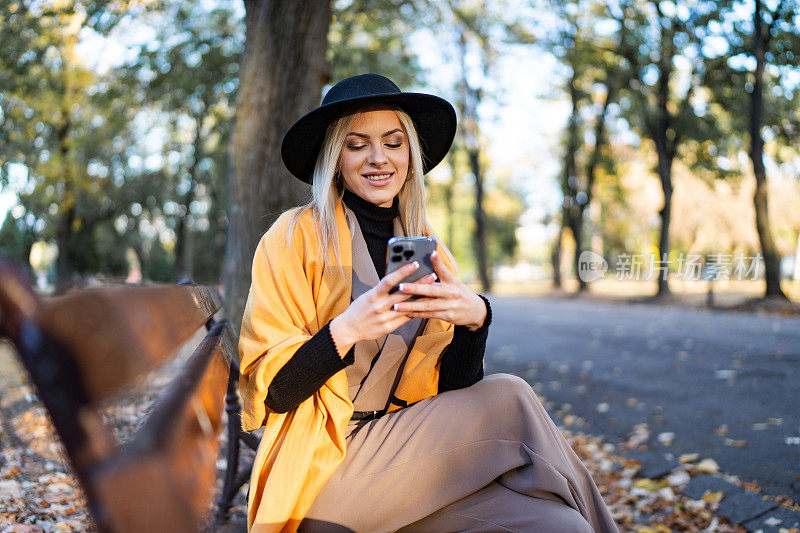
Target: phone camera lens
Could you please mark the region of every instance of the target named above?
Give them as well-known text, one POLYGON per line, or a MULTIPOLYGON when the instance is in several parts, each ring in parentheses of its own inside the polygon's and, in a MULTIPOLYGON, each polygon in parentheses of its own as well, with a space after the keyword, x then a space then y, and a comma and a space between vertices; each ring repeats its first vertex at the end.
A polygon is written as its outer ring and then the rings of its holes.
POLYGON ((400 245, 395 245, 392 249, 393 252, 397 254, 401 253, 403 251, 403 247, 400 245))
POLYGON ((411 258, 414 254, 414 251, 412 250, 407 250, 403 252, 403 256, 407 259, 411 258))
POLYGON ((393 262, 397 262, 402 260, 402 256, 399 255, 395 255, 391 257, 391 261, 393 262))

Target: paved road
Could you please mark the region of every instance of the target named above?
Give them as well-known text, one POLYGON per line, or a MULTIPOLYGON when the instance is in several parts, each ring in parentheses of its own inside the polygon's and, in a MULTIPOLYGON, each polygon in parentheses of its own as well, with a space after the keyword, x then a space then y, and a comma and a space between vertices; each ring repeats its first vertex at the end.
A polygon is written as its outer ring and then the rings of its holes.
POLYGON ((656 452, 679 454, 694 452, 716 460, 724 472, 738 476, 745 481, 756 480, 767 494, 785 494, 800 502, 800 318, 689 309, 669 306, 611 304, 577 299, 491 297, 494 318, 488 341, 486 360, 487 373, 505 371, 524 376, 548 401, 550 412, 571 413, 587 420, 586 432, 605 435, 614 442, 626 438, 636 424, 647 423, 652 433, 649 443, 656 452), (668 447, 657 443, 658 434, 674 432, 674 440, 668 447))

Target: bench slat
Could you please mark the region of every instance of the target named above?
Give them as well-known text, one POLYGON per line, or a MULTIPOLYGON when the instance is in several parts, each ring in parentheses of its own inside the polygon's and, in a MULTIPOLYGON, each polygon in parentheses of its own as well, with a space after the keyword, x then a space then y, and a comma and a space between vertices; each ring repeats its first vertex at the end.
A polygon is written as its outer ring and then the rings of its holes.
POLYGON ((59 339, 71 353, 82 379, 89 403, 95 405, 122 389, 166 360, 195 333, 222 306, 217 291, 205 286, 155 286, 151 287, 121 287, 81 290, 42 300, 35 314, 35 321, 42 330, 59 339))
POLYGON ((159 398, 147 419, 121 453, 96 468, 90 480, 101 507, 112 522, 108 524, 113 531, 154 531, 168 523, 170 531, 196 531, 208 516, 210 496, 214 483, 224 400, 223 393, 227 381, 229 368, 225 351, 233 348, 228 323, 223 321, 214 326, 192 355, 170 386, 159 398))

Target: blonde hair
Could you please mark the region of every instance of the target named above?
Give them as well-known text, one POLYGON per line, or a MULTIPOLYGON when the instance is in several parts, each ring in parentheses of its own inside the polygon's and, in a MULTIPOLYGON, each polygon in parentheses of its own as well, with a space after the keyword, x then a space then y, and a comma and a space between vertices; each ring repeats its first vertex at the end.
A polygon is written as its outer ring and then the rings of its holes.
MULTIPOLYGON (((297 222, 301 215, 310 209, 313 215, 320 245, 317 251, 323 264, 323 269, 331 267, 327 252, 332 247, 341 274, 343 274, 338 238, 336 216, 336 209, 343 196, 344 184, 341 175, 337 181, 337 169, 347 134, 358 117, 362 112, 377 107, 372 105, 344 114, 329 124, 314 168, 312 180, 312 200, 295 211, 284 236, 288 244, 297 222)), ((433 230, 426 218, 426 200, 423 176, 422 152, 417 132, 412 119, 408 114, 395 106, 380 104, 380 108, 389 109, 395 112, 403 128, 409 143, 410 162, 406 179, 398 194, 400 223, 406 236, 423 236, 426 230, 435 239, 456 269, 455 275, 458 275, 456 263, 452 255, 433 230)))

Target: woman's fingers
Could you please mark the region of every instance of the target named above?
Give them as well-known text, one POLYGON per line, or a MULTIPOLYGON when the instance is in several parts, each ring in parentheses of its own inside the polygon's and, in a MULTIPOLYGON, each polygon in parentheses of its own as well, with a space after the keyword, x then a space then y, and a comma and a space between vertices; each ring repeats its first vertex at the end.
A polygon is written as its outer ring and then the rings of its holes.
POLYGON ((447 317, 445 316, 443 311, 407 311, 403 314, 410 319, 417 318, 433 318, 447 321, 447 317))
POLYGON ((446 293, 445 289, 439 285, 436 285, 432 283, 428 284, 410 283, 402 283, 399 289, 400 291, 408 295, 414 295, 436 297, 445 295, 446 293))
MULTIPOLYGON (((393 294, 388 295, 386 302, 387 302, 386 307, 390 310, 394 304, 405 301, 412 297, 412 295, 406 292, 400 291, 399 290, 393 294)), ((436 278, 434 273, 429 275, 425 276, 413 284, 427 285, 425 286, 432 284, 436 278)), ((402 285, 404 286, 408 286, 408 283, 402 285)))
POLYGON ((409 299, 411 295, 398 291, 386 297, 385 303, 381 307, 381 309, 388 310, 394 310, 394 305, 409 299))
POLYGON ((451 282, 457 279, 453 275, 444 263, 436 250, 434 250, 430 257, 434 270, 437 274, 442 282, 451 282))
MULTIPOLYGON (((410 295, 400 290, 387 296, 387 302, 391 301, 393 303, 401 302, 410 298, 410 295)), ((436 280, 436 274, 429 274, 426 276, 424 276, 414 282, 414 284, 425 285, 429 285, 436 280)), ((399 283, 404 287, 408 285, 408 283, 399 283)))
POLYGON ((388 293, 390 289, 396 285, 403 279, 415 271, 419 266, 419 262, 415 261, 414 262, 404 265, 393 272, 385 276, 380 282, 377 287, 379 287, 381 292, 388 293))
POLYGON ((423 298, 412 301, 403 302, 399 303, 394 306, 396 311, 405 313, 414 312, 420 312, 441 311, 449 308, 450 306, 446 300, 433 297, 435 298, 423 298))
POLYGON ((432 284, 438 277, 435 273, 431 273, 413 283, 415 283, 432 284))

